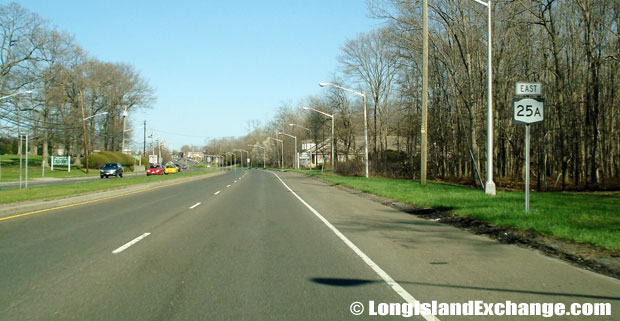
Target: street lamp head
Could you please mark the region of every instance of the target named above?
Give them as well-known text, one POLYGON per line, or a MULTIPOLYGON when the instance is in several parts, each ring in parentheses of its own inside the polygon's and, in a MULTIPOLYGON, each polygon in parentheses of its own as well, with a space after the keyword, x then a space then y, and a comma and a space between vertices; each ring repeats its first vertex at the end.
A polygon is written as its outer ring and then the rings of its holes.
POLYGON ((23 91, 25 92, 23 93, 30 94, 34 91, 30 90, 26 90, 27 91, 23 91))
POLYGON ((330 84, 331 83, 324 82, 320 82, 319 85, 321 87, 329 86, 330 84))
POLYGON ((309 107, 303 107, 304 110, 308 110, 311 108, 309 107))

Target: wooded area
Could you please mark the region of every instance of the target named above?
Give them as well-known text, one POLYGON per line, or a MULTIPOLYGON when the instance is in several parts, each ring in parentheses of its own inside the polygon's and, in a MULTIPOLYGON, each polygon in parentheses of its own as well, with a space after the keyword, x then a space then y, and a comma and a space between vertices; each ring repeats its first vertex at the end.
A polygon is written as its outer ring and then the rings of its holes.
MULTIPOLYGON (((524 126, 513 123, 513 102, 516 82, 538 82, 542 84, 545 110, 544 123, 531 126, 532 138, 532 177, 539 190, 617 188, 619 183, 620 133, 618 89, 620 46, 618 27, 620 20, 620 0, 505 0, 492 2, 493 60, 494 174, 499 187, 522 182, 524 175, 524 126)), ((382 176, 420 178, 420 131, 422 92, 422 1, 369 1, 369 13, 383 23, 381 28, 346 41, 339 58, 340 66, 332 83, 367 93, 371 174, 382 176)), ((428 177, 438 179, 476 182, 472 154, 483 178, 486 160, 487 67, 487 8, 472 0, 430 0, 429 5, 430 52, 429 56, 428 177)), ((272 122, 263 127, 253 124, 247 137, 212 141, 208 147, 215 152, 224 146, 243 148, 281 130, 318 143, 329 139, 331 120, 319 114, 306 112, 302 107, 307 106, 335 115, 337 154, 356 155, 357 161, 340 162, 336 169, 350 171, 351 164, 356 164, 354 173, 362 176, 360 163, 363 159, 363 121, 362 99, 331 87, 320 97, 311 97, 295 106, 284 104, 272 122), (287 125, 294 122, 310 129, 310 135, 303 129, 287 125)), ((264 142, 272 150, 272 160, 279 158, 272 142, 264 142)), ((285 139, 285 150, 293 150, 292 141, 285 139)), ((292 164, 292 154, 285 153, 285 164, 292 164)))
POLYGON ((121 151, 123 132, 123 112, 139 108, 147 108, 154 100, 153 90, 131 65, 104 62, 89 56, 68 34, 51 27, 44 19, 14 3, 0 6, 0 30, 2 34, 0 45, 0 93, 3 98, 0 102, 0 153, 17 153, 17 137, 29 134, 34 154, 43 154, 44 163, 52 148, 61 148, 70 155, 81 155, 83 150, 83 132, 86 131, 90 149, 121 151), (81 126, 84 118, 86 130, 81 126))

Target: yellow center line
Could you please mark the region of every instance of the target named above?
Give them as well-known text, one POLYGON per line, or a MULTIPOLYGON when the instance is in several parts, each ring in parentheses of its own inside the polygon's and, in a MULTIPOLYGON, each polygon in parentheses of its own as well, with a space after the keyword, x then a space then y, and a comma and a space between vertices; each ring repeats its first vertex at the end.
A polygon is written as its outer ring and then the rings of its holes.
POLYGON ((92 200, 75 203, 61 206, 38 210, 33 211, 15 215, 0 218, 0 221, 3 221, 36 214, 67 208, 84 205, 111 199, 118 198, 126 196, 145 192, 155 190, 160 188, 172 186, 181 184, 189 182, 200 179, 205 179, 214 176, 210 174, 206 174, 209 176, 187 180, 181 182, 171 183, 144 189, 116 195, 109 196, 92 200))

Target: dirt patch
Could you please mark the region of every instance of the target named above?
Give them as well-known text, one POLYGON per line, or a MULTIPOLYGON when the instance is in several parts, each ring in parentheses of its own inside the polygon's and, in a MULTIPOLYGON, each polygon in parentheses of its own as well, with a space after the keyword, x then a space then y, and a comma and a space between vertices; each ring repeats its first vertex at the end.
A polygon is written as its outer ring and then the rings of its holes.
POLYGON ((475 234, 485 236, 507 244, 513 244, 527 248, 535 249, 551 257, 559 258, 573 265, 615 278, 620 280, 620 253, 587 244, 577 243, 545 235, 516 229, 493 225, 474 218, 460 216, 441 210, 419 207, 392 199, 362 192, 323 181, 328 184, 365 198, 418 217, 457 227, 475 234))

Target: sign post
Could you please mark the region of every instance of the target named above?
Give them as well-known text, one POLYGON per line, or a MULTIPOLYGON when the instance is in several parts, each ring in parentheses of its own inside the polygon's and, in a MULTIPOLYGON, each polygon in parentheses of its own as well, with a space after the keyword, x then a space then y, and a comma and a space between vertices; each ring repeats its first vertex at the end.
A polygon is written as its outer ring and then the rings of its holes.
POLYGON ((521 96, 521 97, 513 99, 513 119, 515 123, 525 124, 525 212, 529 214, 530 202, 530 130, 530 125, 544 122, 544 101, 540 98, 527 98, 522 96, 541 96, 542 91, 542 87, 540 83, 517 83, 515 89, 516 96, 521 96))

